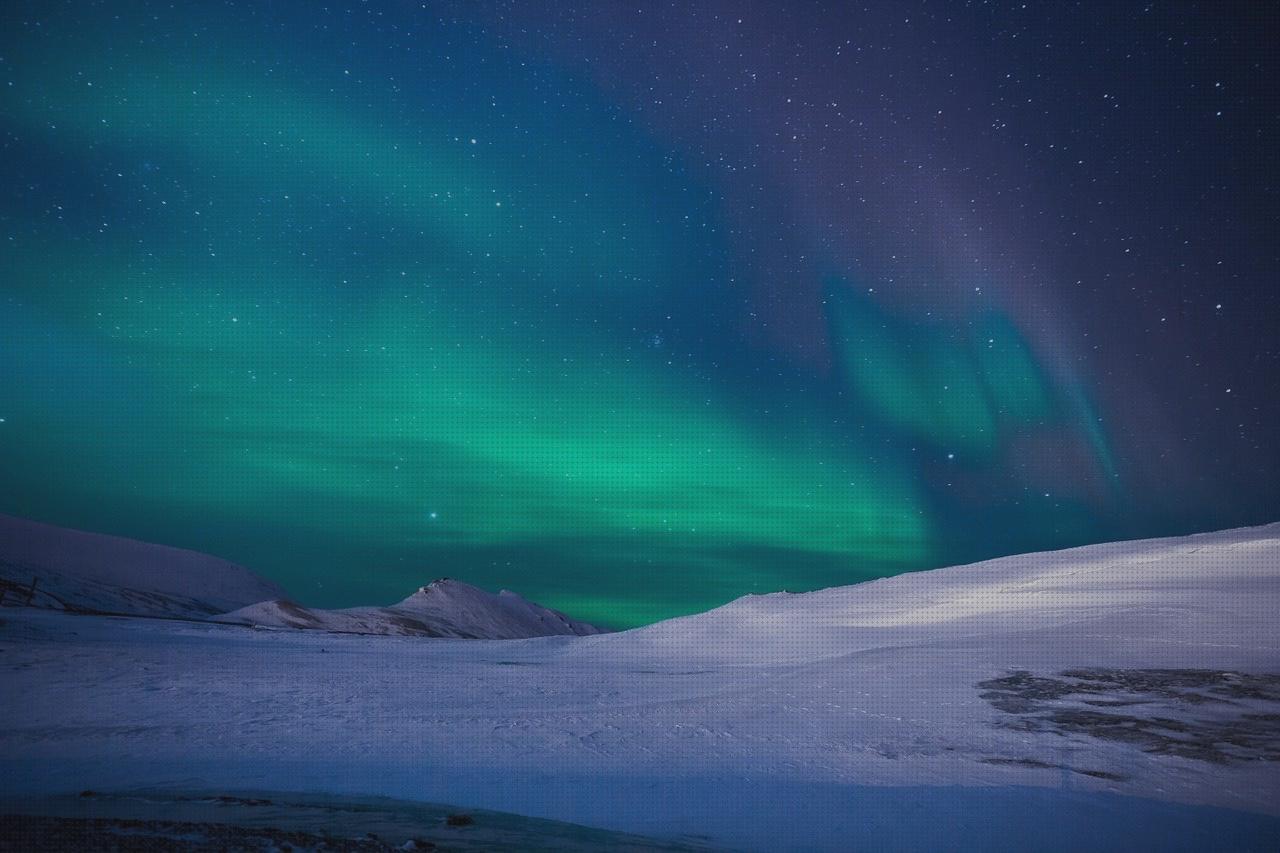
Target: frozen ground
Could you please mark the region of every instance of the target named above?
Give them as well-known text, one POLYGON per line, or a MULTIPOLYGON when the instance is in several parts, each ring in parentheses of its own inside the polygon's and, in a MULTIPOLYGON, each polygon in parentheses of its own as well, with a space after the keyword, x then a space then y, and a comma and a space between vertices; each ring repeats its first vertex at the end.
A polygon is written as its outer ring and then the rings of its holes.
POLYGON ((10 796, 133 788, 298 791, 395 798, 505 811, 628 832, 760 850, 1275 850, 1280 839, 1280 525, 1246 530, 1023 556, 806 594, 749 597, 709 613, 620 634, 496 641, 371 637, 5 608, 0 614, 0 792, 10 796))
POLYGON ((382 853, 401 850, 478 851, 545 851, 549 853, 659 853, 692 853, 703 846, 658 841, 609 831, 480 810, 461 811, 434 805, 376 798, 358 798, 317 795, 283 796, 269 792, 246 792, 236 795, 189 792, 136 791, 121 795, 87 791, 76 795, 33 797, 4 803, 11 814, 0 813, 0 850, 22 853, 54 847, 70 851, 165 851, 169 853, 218 853, 225 850, 296 851, 382 853))

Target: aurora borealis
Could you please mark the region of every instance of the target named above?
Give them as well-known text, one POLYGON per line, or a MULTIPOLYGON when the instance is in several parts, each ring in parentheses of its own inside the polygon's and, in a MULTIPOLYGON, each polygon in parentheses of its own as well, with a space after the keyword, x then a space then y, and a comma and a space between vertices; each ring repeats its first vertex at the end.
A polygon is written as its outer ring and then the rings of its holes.
POLYGON ((707 608, 746 593, 821 587, 1004 553, 1275 520, 1278 514, 1276 212, 1274 57, 1247 11, 1213 17, 1163 4, 1088 8, 876 3, 864 8, 528 4, 140 4, 5 4, 0 37, 0 377, 0 512, 202 550, 251 566, 319 607, 390 602, 438 575, 509 589, 580 618, 622 627, 707 608))

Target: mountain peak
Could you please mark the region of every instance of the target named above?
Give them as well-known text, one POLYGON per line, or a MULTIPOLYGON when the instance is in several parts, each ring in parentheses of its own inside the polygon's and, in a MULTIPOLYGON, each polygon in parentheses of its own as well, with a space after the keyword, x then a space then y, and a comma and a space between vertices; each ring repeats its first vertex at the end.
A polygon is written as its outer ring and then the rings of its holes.
POLYGON ((479 595, 486 596, 490 594, 485 591, 468 583, 447 577, 442 577, 420 587, 400 604, 403 604, 421 598, 434 595, 479 595))
POLYGON ((495 594, 456 579, 440 578, 419 588, 405 599, 389 607, 359 607, 336 610, 324 610, 284 606, 282 602, 265 602, 217 617, 221 621, 280 627, 303 628, 354 633, 387 634, 478 639, 515 639, 554 635, 586 635, 603 633, 594 626, 572 620, 557 611, 535 604, 508 590, 495 594))

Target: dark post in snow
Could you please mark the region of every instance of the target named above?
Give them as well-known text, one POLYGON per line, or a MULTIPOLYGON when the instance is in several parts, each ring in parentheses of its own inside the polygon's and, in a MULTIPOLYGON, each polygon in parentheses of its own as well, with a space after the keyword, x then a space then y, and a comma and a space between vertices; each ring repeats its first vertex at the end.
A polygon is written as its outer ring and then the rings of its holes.
POLYGON ((0 579, 0 606, 3 606, 8 594, 11 590, 15 593, 15 597, 20 596, 25 592, 25 606, 31 606, 38 582, 38 578, 34 577, 28 588, 12 581, 0 579))

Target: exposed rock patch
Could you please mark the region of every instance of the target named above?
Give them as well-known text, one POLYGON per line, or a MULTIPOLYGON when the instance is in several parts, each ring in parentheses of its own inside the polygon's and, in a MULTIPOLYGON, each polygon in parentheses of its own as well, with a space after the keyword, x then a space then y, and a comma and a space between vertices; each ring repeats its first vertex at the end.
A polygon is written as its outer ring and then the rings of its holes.
POLYGON ((1221 764, 1242 761, 1280 761, 1280 675, 1185 669, 1114 669, 1088 668, 1063 671, 1053 678, 1022 671, 978 683, 982 698, 1009 717, 1000 719, 997 725, 1022 731, 1053 732, 1065 736, 1084 736, 1129 744, 1148 753, 1169 755, 1221 764))

